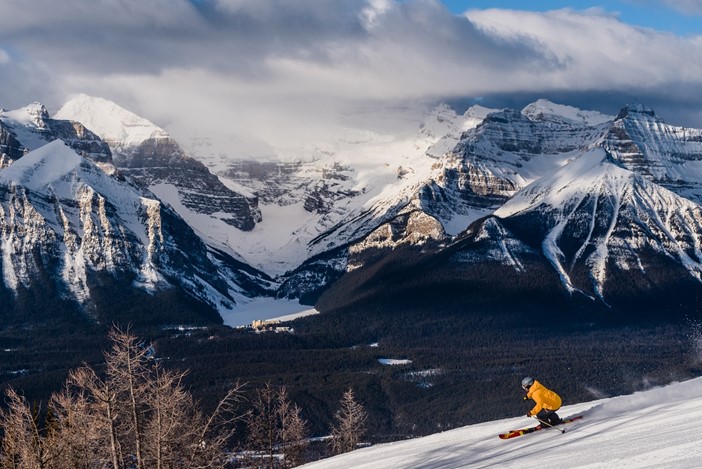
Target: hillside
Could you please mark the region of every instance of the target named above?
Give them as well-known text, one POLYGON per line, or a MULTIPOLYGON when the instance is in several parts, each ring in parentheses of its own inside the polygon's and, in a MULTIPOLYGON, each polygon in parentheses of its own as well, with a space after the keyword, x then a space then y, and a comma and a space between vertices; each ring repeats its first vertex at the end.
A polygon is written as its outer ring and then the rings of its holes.
MULTIPOLYGON (((584 420, 567 425, 565 435, 551 429, 508 440, 498 440, 497 434, 512 429, 531 426, 535 423, 524 417, 482 423, 411 440, 373 446, 302 466, 306 469, 379 469, 538 468, 566 468, 624 467, 630 469, 657 468, 667 467, 681 469, 699 468, 702 455, 702 435, 699 431, 699 422, 702 416, 702 377, 692 380, 642 392, 563 407, 561 416, 584 415, 584 420)), ((518 382, 513 393, 518 400, 518 382)))

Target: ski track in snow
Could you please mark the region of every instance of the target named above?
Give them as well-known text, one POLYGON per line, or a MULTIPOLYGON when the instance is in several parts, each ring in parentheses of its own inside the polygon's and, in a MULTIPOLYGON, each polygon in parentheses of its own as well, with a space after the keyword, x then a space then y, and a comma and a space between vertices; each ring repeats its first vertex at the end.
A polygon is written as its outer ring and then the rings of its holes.
POLYGON ((702 416, 702 377, 692 380, 633 394, 562 407, 559 414, 564 417, 584 414, 584 419, 565 426, 566 434, 553 430, 545 430, 508 440, 500 440, 497 435, 506 431, 535 425, 535 421, 524 417, 514 418, 468 426, 420 438, 368 447, 338 456, 301 466, 306 469, 476 469, 488 468, 515 469, 543 468, 594 469, 626 468, 631 469, 659 469, 663 468, 692 469, 702 467, 702 432, 699 427, 702 416))

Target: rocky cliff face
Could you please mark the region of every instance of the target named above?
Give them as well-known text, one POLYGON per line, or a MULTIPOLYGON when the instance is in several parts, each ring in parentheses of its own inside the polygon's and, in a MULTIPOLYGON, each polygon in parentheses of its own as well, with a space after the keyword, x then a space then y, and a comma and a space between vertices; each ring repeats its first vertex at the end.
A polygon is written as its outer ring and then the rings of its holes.
MULTIPOLYGON (((623 281, 644 288, 673 278, 658 266, 666 259, 666 272, 682 272, 696 283, 700 277, 698 201, 702 195, 702 131, 669 126, 643 106, 626 106, 616 118, 540 100, 519 111, 473 107, 461 115, 440 105, 419 124, 416 134, 401 145, 377 134, 352 132, 331 147, 316 147, 311 156, 269 162, 238 160, 229 163, 217 176, 187 154, 165 131, 111 103, 111 113, 94 111, 107 105, 100 100, 82 98, 63 109, 61 114, 83 115, 82 125, 72 120, 52 120, 40 109, 27 113, 20 128, 17 117, 0 119, 0 140, 7 161, 15 160, 29 148, 20 137, 38 142, 53 132, 73 137, 72 146, 98 164, 117 163, 121 173, 172 206, 205 242, 208 257, 222 273, 229 291, 267 293, 276 285, 265 279, 241 286, 247 275, 238 275, 248 256, 260 256, 256 265, 277 261, 288 269, 279 275, 277 296, 313 301, 333 282, 352 272, 386 261, 388 254, 409 247, 424 256, 450 249, 458 265, 499 265, 520 276, 536 264, 541 272, 550 271, 562 291, 609 305, 623 281), (100 152, 100 139, 86 128, 97 128, 110 145, 112 160, 100 152), (238 259, 238 267, 222 267, 228 254, 238 259), (270 240, 281 244, 277 251, 265 244, 270 240)), ((88 256, 91 268, 108 262, 88 256)), ((113 240, 110 245, 124 245, 125 241, 113 240)))
POLYGON ((208 247, 176 213, 156 198, 149 198, 138 188, 114 172, 106 172, 104 167, 112 167, 109 149, 80 125, 66 121, 54 121, 42 114, 21 124, 4 114, 2 122, 9 122, 9 132, 24 150, 40 145, 37 149, 25 153, 0 172, 0 248, 3 285, 0 289, 9 314, 30 314, 54 301, 99 321, 114 320, 106 311, 128 298, 146 298, 123 319, 143 323, 220 321, 219 313, 234 308, 238 300, 246 296, 271 294, 273 283, 258 272, 208 247), (150 318, 149 304, 165 295, 180 297, 179 306, 172 311, 156 311, 150 318), (64 143, 58 135, 68 135, 70 144, 64 143), (119 300, 110 304, 106 298, 112 295, 119 300), (38 297, 26 292, 39 291, 45 292, 38 297), (96 153, 90 149, 104 149, 106 153, 96 153))
MULTIPOLYGON (((171 204, 180 215, 191 222, 203 216, 212 219, 212 223, 228 225, 239 230, 250 231, 261 219, 257 196, 245 196, 227 187, 201 163, 187 155, 176 141, 171 138, 166 131, 107 100, 81 95, 66 103, 57 113, 58 117, 82 122, 109 144, 112 151, 114 163, 124 175, 171 204)), ((222 247, 216 238, 212 244, 222 247)), ((238 255, 234 250, 229 254, 238 255)))
POLYGON ((34 103, 28 106, 12 111, 0 110, 0 168, 5 167, 20 158, 28 152, 36 149, 53 140, 60 139, 83 156, 98 164, 107 172, 114 172, 112 165, 112 154, 108 145, 81 123, 73 121, 58 119, 52 119, 44 106, 39 103, 34 103))
POLYGON ((9 166, 14 161, 20 158, 25 153, 24 149, 10 129, 8 125, 4 123, 0 119, 0 169, 9 166))
MULTIPOLYGON (((405 207, 414 205, 444 228, 450 228, 454 219, 471 221, 470 214, 494 215, 481 224, 473 242, 465 245, 455 259, 470 260, 468 266, 498 264, 512 268, 514 275, 529 275, 529 265, 542 272, 550 270, 563 291, 605 304, 621 304, 624 298, 684 284, 697 292, 700 276, 700 257, 698 247, 702 234, 699 228, 700 140, 700 130, 679 128, 663 123, 653 111, 642 106, 626 106, 616 118, 539 101, 519 112, 509 110, 490 113, 475 127, 463 132, 454 148, 435 160, 434 170, 405 207)), ((346 270, 362 268, 363 262, 351 261, 352 256, 372 261, 378 257, 361 253, 376 253, 393 231, 383 222, 374 230, 349 245, 346 270)), ((431 244, 431 250, 447 243, 450 237, 439 235, 443 242, 431 244)))
POLYGON ((698 201, 702 200, 702 188, 699 184, 702 180, 702 130, 672 126, 665 123, 651 109, 641 105, 631 105, 623 108, 609 129, 603 144, 616 160, 629 169, 644 176, 650 180, 684 196, 698 201))

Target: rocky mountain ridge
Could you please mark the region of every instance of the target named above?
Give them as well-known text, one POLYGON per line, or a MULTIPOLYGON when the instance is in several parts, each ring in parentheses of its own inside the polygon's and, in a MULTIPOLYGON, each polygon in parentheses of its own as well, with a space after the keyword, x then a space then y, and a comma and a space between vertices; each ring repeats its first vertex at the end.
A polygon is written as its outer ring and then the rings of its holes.
MULTIPOLYGON (((206 217, 245 231, 250 231, 261 218, 256 197, 248 197, 228 188, 200 162, 186 155, 178 143, 170 137, 165 130, 107 100, 80 95, 65 103, 56 114, 57 118, 75 121, 79 120, 92 129, 110 146, 114 163, 123 174, 169 203, 193 226, 199 224, 188 218, 206 217)), ((231 254, 236 256, 237 252, 232 250, 231 254)), ((205 229, 202 235, 207 236, 205 229)))
MULTIPOLYGON (((435 165, 440 169, 417 193, 415 209, 446 227, 454 214, 483 208, 488 217, 465 233, 483 233, 471 242, 461 241, 461 259, 470 259, 484 270, 498 260, 502 270, 509 265, 513 275, 527 276, 537 263, 539 272, 553 271, 558 288, 568 296, 579 295, 603 305, 624 306, 623 298, 656 296, 651 292, 672 291, 685 284, 691 292, 699 290, 700 243, 702 239, 697 192, 699 181, 699 131, 671 126, 660 121, 652 111, 642 106, 626 106, 616 118, 568 110, 565 116, 554 116, 553 112, 536 112, 538 104, 552 111, 557 105, 540 101, 520 112, 508 110, 489 113, 478 126, 461 134, 460 142, 435 165), (541 197, 551 203, 536 207, 541 197)), ((437 235, 430 246, 428 256, 457 249, 450 236, 437 235)), ((392 251, 369 235, 364 241, 365 250, 373 247, 376 259, 383 258, 376 251, 392 251)), ((349 252, 358 257, 360 243, 349 247, 349 252)), ((499 282, 492 286, 498 292, 503 291, 499 282)), ((343 266, 349 272, 351 263, 343 266)))
MULTIPOLYGON (((0 223, 3 285, 0 291, 7 315, 30 318, 32 311, 44 310, 46 304, 54 302, 67 312, 77 312, 99 322, 115 320, 109 312, 120 314, 113 299, 142 298, 144 303, 128 316, 128 320, 137 323, 176 321, 196 322, 221 321, 220 313, 234 308, 242 298, 271 294, 275 284, 262 273, 203 243, 190 226, 170 208, 152 194, 135 184, 114 167, 109 146, 77 122, 50 118, 41 105, 33 105, 27 108, 0 114, 0 123, 11 141, 17 142, 22 155, 0 171, 0 223), (181 298, 171 312, 165 305, 153 312, 149 307, 166 298, 181 298)), ((11 155, 3 151, 4 160, 10 161, 11 155)))
POLYGON ((235 308, 235 296, 273 295, 313 303, 331 284, 352 272, 359 275, 394 252, 407 248, 421 256, 435 256, 448 251, 456 265, 508 268, 511 275, 526 276, 536 264, 540 273, 551 272, 554 289, 606 305, 614 304, 624 278, 637 288, 663 288, 673 272, 696 285, 700 282, 700 230, 698 201, 702 193, 702 131, 666 125, 648 107, 628 105, 615 117, 540 100, 519 111, 471 107, 461 115, 443 104, 422 118, 413 134, 391 135, 350 128, 339 141, 310 147, 300 158, 277 161, 232 160, 214 174, 160 128, 106 100, 80 96, 66 104, 53 120, 38 104, 18 118, 18 111, 4 111, 0 119, 0 141, 4 162, 20 161, 29 149, 61 135, 98 165, 113 166, 114 177, 124 177, 172 208, 196 234, 223 285, 212 280, 220 308, 235 308), (259 267, 266 261, 276 282, 248 265, 259 267))

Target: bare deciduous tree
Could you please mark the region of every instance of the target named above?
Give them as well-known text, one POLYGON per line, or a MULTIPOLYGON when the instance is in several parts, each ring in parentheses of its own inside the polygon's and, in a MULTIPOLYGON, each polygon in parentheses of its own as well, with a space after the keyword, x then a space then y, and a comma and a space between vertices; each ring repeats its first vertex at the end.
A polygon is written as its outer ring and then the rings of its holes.
POLYGON ((148 354, 152 348, 140 343, 138 338, 127 331, 123 332, 115 328, 110 333, 112 348, 105 356, 107 380, 112 386, 117 401, 122 407, 120 414, 121 418, 118 422, 124 448, 127 452, 134 455, 136 465, 136 469, 144 469, 143 442, 143 430, 147 399, 147 394, 151 391, 153 370, 148 363, 148 354))
POLYGON ((280 423, 279 436, 281 447, 284 457, 283 464, 285 468, 293 467, 301 463, 302 452, 307 443, 308 425, 301 415, 301 409, 297 404, 293 404, 288 397, 287 390, 284 386, 280 388, 277 397, 277 402, 278 406, 277 410, 278 418, 280 423))
POLYGON ((247 418, 248 446, 266 454, 267 466, 271 469, 278 467, 291 467, 299 462, 301 452, 306 442, 307 430, 307 423, 301 416, 300 408, 289 401, 286 388, 282 387, 275 391, 268 382, 263 388, 257 390, 252 403, 252 411, 247 418))
POLYGON ((219 402, 215 410, 207 417, 199 413, 194 427, 196 439, 192 441, 195 446, 191 449, 189 463, 187 467, 191 469, 204 469, 226 467, 229 460, 227 449, 229 443, 236 430, 235 424, 243 418, 238 411, 238 406, 241 401, 243 385, 236 383, 219 402))
POLYGON ((6 392, 8 409, 0 411, 0 423, 4 433, 2 441, 0 457, 0 465, 4 468, 41 469, 48 468, 51 461, 56 455, 56 450, 49 439, 42 436, 42 432, 38 423, 38 415, 32 411, 25 398, 21 396, 13 389, 9 388, 6 392))
POLYGON ((365 433, 365 425, 367 418, 367 414, 361 404, 356 401, 353 391, 350 387, 343 395, 340 403, 341 407, 335 414, 336 423, 332 426, 332 435, 331 444, 333 452, 338 453, 342 453, 354 450, 358 445, 365 433))
POLYGON ((130 333, 114 329, 110 336, 114 347, 105 355, 105 372, 103 378, 87 365, 71 372, 63 390, 51 397, 48 408, 49 418, 45 429, 40 428, 26 401, 13 390, 7 390, 8 409, 0 413, 0 423, 3 432, 0 459, 3 468, 54 469, 123 468, 186 468, 197 469, 226 467, 229 461, 227 446, 235 430, 235 424, 240 417, 237 411, 242 386, 237 384, 224 397, 210 416, 204 415, 182 385, 184 373, 165 370, 150 355, 153 347, 145 345, 130 333))
POLYGON ((250 448, 266 453, 268 458, 268 468, 275 469, 275 450, 277 443, 277 427, 275 403, 275 392, 269 382, 264 387, 257 390, 252 403, 252 410, 247 419, 247 426, 248 434, 247 441, 250 448))
POLYGON ((116 467, 112 457, 118 454, 107 450, 109 446, 107 441, 101 437, 107 432, 94 432, 95 427, 98 423, 94 414, 93 404, 82 393, 74 394, 65 389, 61 392, 53 395, 49 404, 49 408, 52 412, 53 416, 52 430, 54 437, 53 441, 58 451, 58 455, 54 467, 61 468, 87 469, 95 467, 116 467), (94 463, 99 461, 99 465, 94 463))

